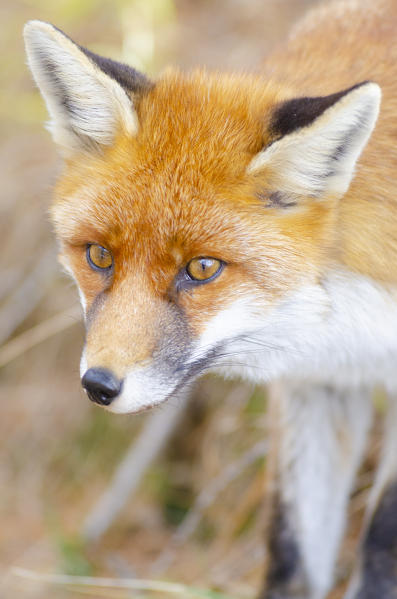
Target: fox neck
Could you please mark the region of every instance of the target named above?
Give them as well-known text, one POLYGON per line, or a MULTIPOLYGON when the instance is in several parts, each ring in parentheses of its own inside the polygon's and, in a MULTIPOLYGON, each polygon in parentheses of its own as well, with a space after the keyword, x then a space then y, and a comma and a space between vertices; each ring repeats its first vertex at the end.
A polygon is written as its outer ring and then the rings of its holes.
MULTIPOLYGON (((250 379, 254 382, 265 382, 288 375, 289 378, 306 379, 313 382, 336 381, 341 385, 351 386, 364 384, 371 385, 382 384, 394 391, 397 384, 396 375, 391 365, 390 356, 397 355, 397 340, 394 333, 397 323, 397 288, 387 289, 365 276, 343 269, 327 273, 318 283, 306 286, 294 292, 266 315, 252 314, 252 322, 245 322, 241 340, 233 345, 215 370, 226 377, 237 376, 250 379)), ((234 306, 228 315, 223 314, 222 318, 231 322, 239 319, 239 306, 234 306)))

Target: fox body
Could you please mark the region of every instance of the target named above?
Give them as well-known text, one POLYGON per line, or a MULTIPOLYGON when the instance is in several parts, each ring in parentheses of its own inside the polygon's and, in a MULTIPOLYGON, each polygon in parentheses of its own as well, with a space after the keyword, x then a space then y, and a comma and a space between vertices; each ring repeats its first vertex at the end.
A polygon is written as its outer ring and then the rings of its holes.
POLYGON ((347 500, 364 447, 371 418, 371 388, 382 383, 390 395, 390 434, 385 433, 384 457, 371 502, 363 552, 348 596, 385 599, 397 596, 396 574, 388 556, 397 555, 397 524, 390 524, 391 504, 397 521, 397 444, 394 440, 397 342, 397 153, 396 149, 397 81, 397 5, 393 0, 357 1, 328 3, 308 15, 294 30, 287 44, 266 60, 261 75, 236 75, 168 69, 155 81, 128 67, 96 55, 76 44, 52 25, 36 21, 26 24, 25 35, 29 64, 51 115, 50 130, 66 158, 51 211, 59 242, 61 262, 77 282, 85 314, 87 335, 80 369, 89 398, 117 413, 138 412, 185 391, 190 382, 208 369, 258 382, 283 381, 271 404, 271 420, 276 434, 273 446, 271 510, 267 583, 263 597, 322 599, 331 586, 338 546, 343 532, 347 500), (388 519, 388 533, 379 541, 376 526, 388 519))

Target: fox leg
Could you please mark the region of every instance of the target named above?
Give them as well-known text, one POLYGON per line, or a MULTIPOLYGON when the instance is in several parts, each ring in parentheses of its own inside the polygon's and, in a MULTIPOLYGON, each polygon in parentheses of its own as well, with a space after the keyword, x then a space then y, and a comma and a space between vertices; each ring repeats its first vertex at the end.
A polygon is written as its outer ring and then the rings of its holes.
POLYGON ((397 593, 397 400, 395 396, 390 401, 385 426, 385 433, 381 459, 368 507, 366 531, 363 538, 362 553, 358 568, 345 599, 397 599, 397 593))
POLYGON ((322 599, 332 585, 334 566, 344 528, 346 510, 353 481, 364 450, 368 430, 371 422, 372 406, 370 394, 367 390, 357 389, 347 391, 328 386, 290 386, 279 389, 273 387, 271 391, 270 410, 272 433, 272 454, 269 465, 270 480, 269 495, 271 505, 268 514, 268 564, 266 576, 266 587, 260 599, 322 599))

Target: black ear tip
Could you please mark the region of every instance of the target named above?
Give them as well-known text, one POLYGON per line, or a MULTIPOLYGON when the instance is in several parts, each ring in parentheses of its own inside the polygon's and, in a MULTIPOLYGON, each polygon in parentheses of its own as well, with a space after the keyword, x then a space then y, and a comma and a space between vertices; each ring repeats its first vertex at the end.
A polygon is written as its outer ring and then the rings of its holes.
POLYGON ((79 46, 80 50, 105 73, 110 77, 116 80, 123 88, 136 94, 141 94, 150 90, 154 85, 152 81, 142 73, 130 66, 96 54, 81 46, 79 46))
POLYGON ((376 83, 366 80, 341 91, 326 96, 308 97, 300 97, 287 100, 279 105, 274 112, 270 127, 271 133, 276 137, 281 137, 301 128, 309 125, 329 108, 336 103, 343 97, 357 89, 367 85, 372 85, 378 87, 376 83))

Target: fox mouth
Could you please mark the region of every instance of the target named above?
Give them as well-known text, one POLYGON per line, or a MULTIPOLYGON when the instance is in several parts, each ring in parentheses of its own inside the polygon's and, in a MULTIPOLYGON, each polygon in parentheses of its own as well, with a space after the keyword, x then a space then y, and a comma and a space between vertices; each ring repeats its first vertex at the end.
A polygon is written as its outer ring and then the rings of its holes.
POLYGON ((218 354, 219 347, 213 347, 203 355, 187 363, 185 354, 183 363, 176 367, 173 374, 161 377, 158 371, 155 375, 153 366, 148 368, 143 368, 130 372, 121 380, 109 369, 100 367, 88 369, 81 378, 82 385, 90 400, 111 412, 120 413, 139 413, 149 410, 158 405, 162 404, 187 392, 189 388, 197 379, 201 375, 210 369, 218 354))

